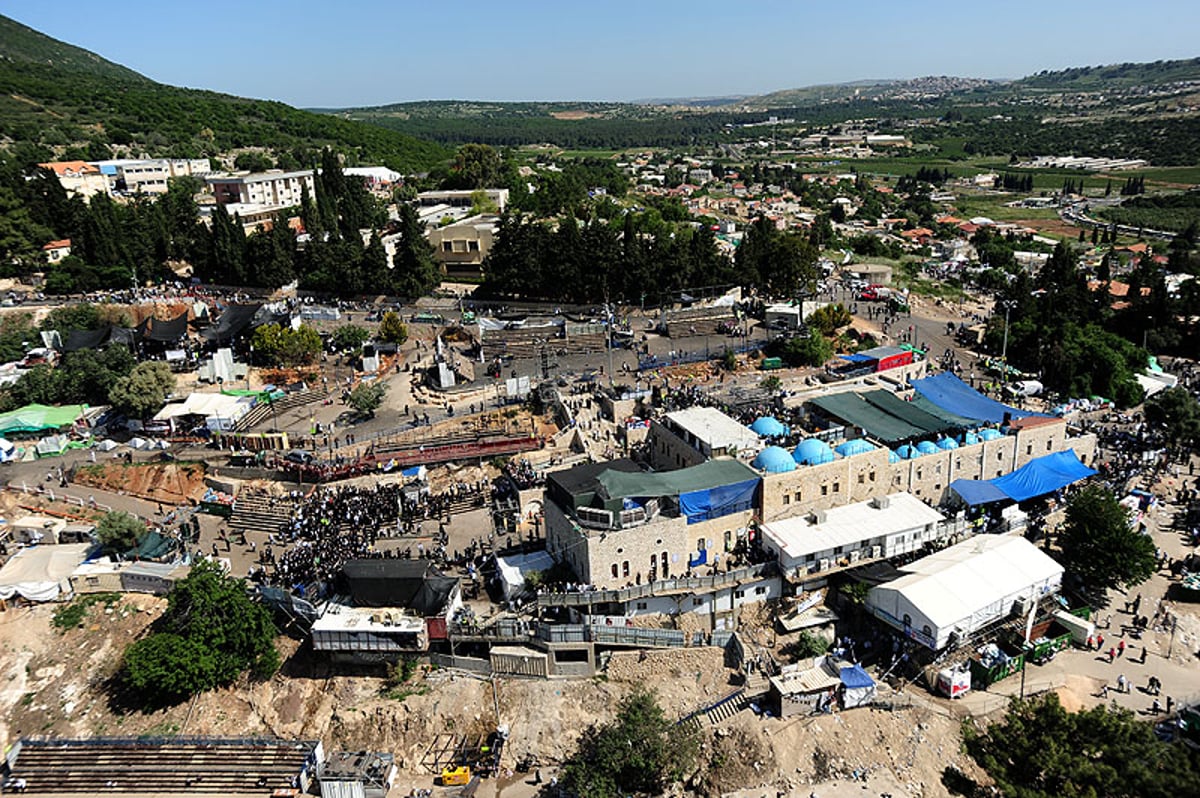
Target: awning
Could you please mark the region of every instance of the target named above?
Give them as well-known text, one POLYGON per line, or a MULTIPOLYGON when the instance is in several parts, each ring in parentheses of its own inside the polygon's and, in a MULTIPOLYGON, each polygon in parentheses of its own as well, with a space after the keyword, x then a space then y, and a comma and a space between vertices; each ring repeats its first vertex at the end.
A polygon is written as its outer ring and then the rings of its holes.
POLYGON ((1072 449, 1037 458, 1019 469, 1007 475, 988 480, 954 480, 948 486, 971 506, 1006 500, 1018 502, 1051 493, 1093 475, 1097 472, 1083 464, 1072 449))
POLYGON ((941 408, 960 416, 996 423, 1004 422, 1008 418, 1020 418, 1033 415, 1043 415, 1017 409, 989 398, 975 390, 951 373, 945 372, 911 383, 917 392, 941 408))

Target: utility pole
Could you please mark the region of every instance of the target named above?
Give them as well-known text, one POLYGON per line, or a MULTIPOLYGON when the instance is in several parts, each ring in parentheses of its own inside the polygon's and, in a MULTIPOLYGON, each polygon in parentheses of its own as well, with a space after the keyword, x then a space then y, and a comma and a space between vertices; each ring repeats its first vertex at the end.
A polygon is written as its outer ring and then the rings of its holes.
POLYGON ((1002 300, 1005 311, 1005 320, 1001 362, 1002 360, 1002 383, 1007 383, 1008 367, 1006 355, 1009 331, 1009 315, 1012 308, 1015 304, 1015 300, 1002 300))

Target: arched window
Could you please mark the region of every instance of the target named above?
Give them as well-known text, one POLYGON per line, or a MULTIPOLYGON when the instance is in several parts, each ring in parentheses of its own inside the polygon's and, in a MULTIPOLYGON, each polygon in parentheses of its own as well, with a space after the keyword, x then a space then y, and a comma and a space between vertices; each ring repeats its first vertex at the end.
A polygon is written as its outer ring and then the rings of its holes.
POLYGON ((664 578, 669 576, 670 568, 667 551, 661 553, 662 574, 664 578))
POLYGON ((611 572, 612 578, 618 578, 619 575, 618 566, 615 562, 611 565, 611 572))
POLYGON ((628 560, 624 560, 622 564, 622 575, 627 578, 630 574, 630 564, 628 560))

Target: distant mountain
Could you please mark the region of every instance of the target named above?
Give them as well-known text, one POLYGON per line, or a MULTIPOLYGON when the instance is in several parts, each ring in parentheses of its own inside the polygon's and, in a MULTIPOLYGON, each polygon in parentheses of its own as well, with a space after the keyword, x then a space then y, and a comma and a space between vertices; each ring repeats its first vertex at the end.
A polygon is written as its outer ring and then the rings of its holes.
POLYGON ((26 148, 20 157, 97 159, 126 156, 208 157, 239 148, 266 148, 281 167, 300 166, 318 149, 329 146, 345 154, 350 162, 381 163, 403 172, 425 170, 450 157, 450 152, 440 145, 392 130, 294 108, 279 102, 248 99, 208 91, 179 88, 161 84, 88 51, 51 38, 0 15, 0 138, 26 148))
POLYGON ((1160 61, 1145 63, 1127 63, 1098 66, 1087 66, 1055 71, 1042 71, 1013 82, 1012 87, 1019 88, 1085 91, 1127 89, 1141 86, 1152 87, 1175 83, 1200 81, 1200 58, 1182 60, 1160 61))

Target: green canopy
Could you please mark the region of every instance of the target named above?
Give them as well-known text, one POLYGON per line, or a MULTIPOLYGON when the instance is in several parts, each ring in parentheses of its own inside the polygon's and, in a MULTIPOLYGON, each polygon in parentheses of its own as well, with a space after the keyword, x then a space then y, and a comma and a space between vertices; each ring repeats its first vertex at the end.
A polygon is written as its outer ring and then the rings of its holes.
POLYGON ((71 426, 86 412, 87 405, 48 406, 39 404, 31 404, 0 415, 0 434, 5 436, 15 433, 33 433, 60 429, 71 426))
POLYGON ((739 461, 730 459, 715 459, 692 467, 666 472, 639 472, 633 473, 615 470, 608 470, 599 475, 597 479, 611 499, 645 497, 674 496, 757 479, 759 474, 739 461))

